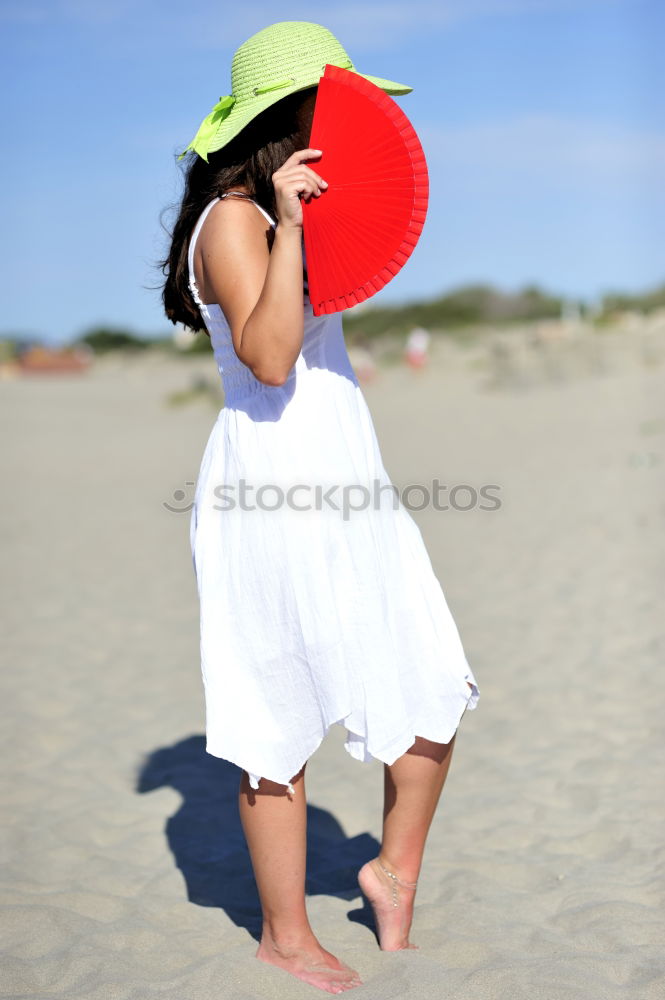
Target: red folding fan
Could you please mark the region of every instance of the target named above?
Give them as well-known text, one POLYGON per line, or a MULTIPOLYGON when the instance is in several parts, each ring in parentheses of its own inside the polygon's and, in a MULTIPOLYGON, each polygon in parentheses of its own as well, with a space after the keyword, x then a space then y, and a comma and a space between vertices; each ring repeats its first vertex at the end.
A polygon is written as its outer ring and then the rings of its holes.
POLYGON ((321 195, 302 202, 304 238, 309 294, 314 316, 349 309, 375 294, 399 272, 415 247, 423 227, 428 206, 429 184, 425 154, 414 128, 398 104, 377 85, 351 71, 327 63, 318 87, 309 146, 322 151, 322 156, 308 164, 330 184, 321 195))

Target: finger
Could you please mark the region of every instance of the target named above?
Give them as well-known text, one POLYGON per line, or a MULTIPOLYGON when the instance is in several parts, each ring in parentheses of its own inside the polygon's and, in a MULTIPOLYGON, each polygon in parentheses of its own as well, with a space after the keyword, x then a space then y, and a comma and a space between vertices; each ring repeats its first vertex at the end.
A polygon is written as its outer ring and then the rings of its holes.
POLYGON ((326 186, 327 182, 315 171, 310 167, 303 164, 297 176, 307 177, 320 186, 326 186))
POLYGON ((305 191, 308 193, 312 193, 317 189, 317 185, 312 182, 310 178, 304 177, 298 181, 296 185, 296 190, 299 192, 305 191))
POLYGON ((302 199, 309 200, 313 194, 317 196, 321 193, 316 187, 308 183, 307 183, 298 188, 298 197, 302 199))
POLYGON ((305 167, 304 170, 298 171, 297 176, 298 181, 310 183, 313 187, 324 188, 324 189, 328 187, 328 183, 316 173, 309 168, 305 167))
POLYGON ((316 186, 306 185, 303 189, 299 189, 298 196, 301 198, 305 198, 305 200, 309 200, 312 197, 318 197, 324 192, 316 186))
POLYGON ((321 150, 313 148, 307 148, 302 150, 296 150, 289 159, 293 161, 293 163, 299 163, 308 159, 319 158, 322 154, 321 150))

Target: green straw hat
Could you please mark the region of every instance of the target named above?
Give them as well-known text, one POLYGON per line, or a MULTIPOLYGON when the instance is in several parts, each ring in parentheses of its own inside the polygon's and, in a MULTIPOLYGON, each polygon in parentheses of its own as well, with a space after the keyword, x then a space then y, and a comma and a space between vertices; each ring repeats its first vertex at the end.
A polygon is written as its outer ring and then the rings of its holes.
MULTIPOLYGON (((208 153, 217 151, 237 135, 252 119, 285 96, 318 84, 327 63, 357 72, 352 61, 343 47, 331 31, 319 24, 303 21, 283 21, 271 25, 255 33, 238 48, 233 57, 231 73, 232 93, 221 98, 202 122, 194 138, 177 159, 182 159, 191 148, 208 163, 208 153)), ((363 73, 358 74, 390 94, 401 95, 412 91, 412 87, 363 73)))

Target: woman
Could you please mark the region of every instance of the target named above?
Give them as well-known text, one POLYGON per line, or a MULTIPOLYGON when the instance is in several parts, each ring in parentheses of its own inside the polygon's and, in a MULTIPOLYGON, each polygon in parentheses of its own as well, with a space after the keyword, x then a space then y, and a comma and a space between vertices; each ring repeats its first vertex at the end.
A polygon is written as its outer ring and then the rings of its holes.
MULTIPOLYGON (((213 428, 201 462, 191 522, 192 553, 200 600, 201 662, 205 690, 207 751, 240 766, 239 808, 263 910, 263 932, 256 956, 327 992, 340 993, 360 984, 358 973, 321 946, 308 921, 305 903, 305 766, 333 723, 346 726, 346 750, 360 762, 379 758, 386 767, 382 850, 361 868, 357 881, 374 910, 380 948, 386 951, 417 947, 409 941, 416 886, 429 827, 449 768, 456 730, 464 710, 475 707, 480 694, 416 523, 399 501, 384 468, 370 415, 344 345, 340 313, 315 318, 308 296, 301 199, 324 198, 327 184, 315 166, 321 152, 308 147, 317 85, 327 62, 357 71, 339 41, 324 27, 307 22, 279 22, 255 34, 235 52, 232 69, 233 93, 221 98, 192 141, 185 191, 165 267, 164 306, 169 319, 209 333, 224 387, 225 403, 213 428)), ((412 88, 376 77, 367 77, 390 94, 405 94, 412 88)))

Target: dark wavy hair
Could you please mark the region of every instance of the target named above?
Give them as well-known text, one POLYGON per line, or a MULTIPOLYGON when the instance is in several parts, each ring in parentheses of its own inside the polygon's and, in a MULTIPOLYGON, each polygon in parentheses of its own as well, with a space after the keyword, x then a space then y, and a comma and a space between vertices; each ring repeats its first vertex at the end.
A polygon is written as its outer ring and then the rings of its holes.
POLYGON ((195 151, 190 151, 184 159, 184 192, 180 203, 169 207, 164 211, 177 210, 177 217, 171 232, 162 224, 170 239, 169 254, 157 264, 165 276, 162 291, 162 301, 167 318, 174 324, 181 323, 195 332, 206 331, 200 312, 191 294, 188 281, 188 249, 191 233, 204 207, 216 197, 240 184, 246 187, 248 194, 276 219, 276 206, 272 175, 295 150, 309 147, 312 115, 303 113, 303 106, 308 98, 318 90, 315 86, 286 96, 262 112, 222 149, 209 154, 207 164, 195 151))

